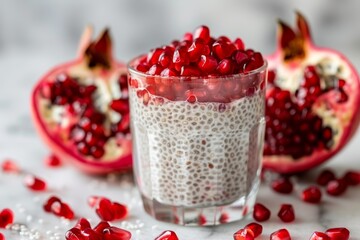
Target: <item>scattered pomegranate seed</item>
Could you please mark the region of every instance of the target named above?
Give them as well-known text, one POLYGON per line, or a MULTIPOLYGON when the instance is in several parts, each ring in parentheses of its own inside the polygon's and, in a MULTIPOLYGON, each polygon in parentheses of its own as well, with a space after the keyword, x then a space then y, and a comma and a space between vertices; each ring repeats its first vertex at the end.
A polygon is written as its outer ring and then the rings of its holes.
POLYGON ((46 212, 52 213, 57 216, 60 217, 62 217, 71 220, 74 218, 74 213, 73 211, 68 204, 61 201, 61 199, 55 196, 50 196, 48 200, 44 203, 43 208, 46 212))
POLYGON ((285 229, 281 229, 277 231, 272 233, 270 236, 270 240, 291 240, 291 237, 289 231, 285 229))
POLYGON ((105 221, 110 221, 121 220, 127 217, 128 213, 128 210, 126 206, 119 203, 110 201, 108 198, 95 196, 91 196, 88 200, 88 203, 90 206, 95 208, 95 211, 100 218, 101 219, 105 221))
POLYGON ((290 194, 293 190, 293 185, 291 181, 287 178, 281 178, 274 180, 271 184, 272 189, 277 192, 279 193, 286 194, 290 194))
POLYGON ((89 221, 85 218, 80 218, 77 223, 76 222, 75 228, 77 228, 81 230, 84 230, 88 228, 91 228, 91 225, 89 221))
POLYGON ((327 234, 320 232, 314 232, 310 238, 309 240, 331 240, 331 239, 327 234))
POLYGON ((268 220, 270 218, 271 214, 270 210, 263 205, 259 203, 256 203, 254 206, 253 217, 256 221, 261 222, 268 220))
POLYGON ((0 234, 0 240, 5 240, 5 236, 1 233, 0 234))
POLYGON ((165 231, 159 235, 159 236, 154 239, 156 240, 179 240, 175 232, 168 230, 166 231, 165 231))
POLYGON ((27 175, 24 180, 25 185, 30 189, 34 191, 42 191, 46 190, 47 186, 46 182, 43 180, 33 175, 27 175))
POLYGON ((18 173, 20 172, 20 168, 19 167, 16 163, 15 161, 8 159, 3 161, 1 167, 2 167, 2 171, 4 172, 11 173, 18 173))
POLYGON ((242 229, 238 230, 236 233, 235 232, 233 236, 234 240, 254 240, 255 238, 253 232, 249 229, 242 229))
POLYGON ((5 228, 9 225, 13 223, 14 219, 14 214, 12 210, 7 208, 3 209, 0 213, 0 228, 5 228))
POLYGON ((317 178, 316 182, 318 182, 316 183, 322 186, 325 186, 331 181, 336 179, 336 177, 334 173, 330 170, 328 169, 326 169, 322 171, 317 178))
POLYGON ((326 187, 326 190, 329 195, 334 196, 339 196, 343 194, 347 189, 347 183, 342 179, 336 179, 338 180, 333 180, 328 183, 326 187))
POLYGON ((319 203, 321 200, 322 195, 321 191, 318 187, 314 186, 312 186, 306 189, 302 192, 302 200, 306 202, 313 203, 319 203))
POLYGON ((350 236, 350 231, 346 228, 332 228, 327 230, 326 229, 326 233, 330 238, 332 240, 348 240, 350 236))
POLYGON ((295 215, 293 207, 291 204, 282 204, 278 213, 278 217, 284 222, 290 222, 294 221, 295 217, 295 215))
POLYGON ((255 238, 261 235, 263 230, 263 229, 262 225, 261 225, 257 223, 253 222, 254 223, 250 223, 244 227, 244 229, 248 229, 251 230, 255 238))
POLYGON ((45 158, 45 164, 50 167, 56 167, 61 166, 62 163, 61 162, 60 158, 53 154, 50 155, 45 158))
POLYGON ((355 186, 360 184, 360 172, 350 171, 346 172, 345 175, 341 178, 344 179, 347 184, 347 185, 354 186, 355 186))

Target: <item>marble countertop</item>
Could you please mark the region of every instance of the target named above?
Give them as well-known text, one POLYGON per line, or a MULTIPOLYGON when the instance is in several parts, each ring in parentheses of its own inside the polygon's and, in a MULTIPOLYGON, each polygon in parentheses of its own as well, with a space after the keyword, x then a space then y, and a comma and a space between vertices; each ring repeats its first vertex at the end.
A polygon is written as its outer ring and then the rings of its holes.
MULTIPOLYGON (((134 186, 131 175, 111 175, 104 177, 95 177, 82 174, 68 164, 56 169, 47 167, 43 160, 47 156, 48 151, 36 134, 30 118, 29 107, 29 99, 31 87, 39 76, 38 73, 48 68, 51 63, 56 61, 56 55, 52 58, 47 55, 36 54, 32 52, 28 52, 22 56, 22 61, 28 64, 20 65, 17 54, 4 55, 0 59, 0 65, 6 72, 6 78, 1 79, 3 84, 0 96, 0 160, 7 158, 14 159, 23 169, 41 177, 45 179, 49 186, 49 190, 42 193, 33 193, 23 186, 23 177, 19 175, 0 173, 0 209, 7 207, 15 210, 15 222, 26 226, 38 232, 40 239, 64 239, 64 232, 73 226, 74 222, 63 221, 42 211, 42 204, 51 195, 58 195, 74 208, 77 216, 84 216, 91 219, 94 224, 99 220, 94 211, 87 206, 86 201, 89 195, 103 195, 127 204, 130 210, 129 218, 122 222, 116 222, 115 225, 128 229, 132 232, 134 240, 151 240, 165 230, 175 230, 181 240, 207 239, 212 240, 221 240, 232 239, 232 234, 252 220, 251 216, 243 221, 215 227, 184 227, 158 222, 147 215, 143 210, 137 189, 134 186), (21 72, 17 70, 18 66, 22 66, 21 72)), ((272 211, 272 218, 263 224, 264 232, 262 239, 267 239, 271 232, 284 227, 288 229, 295 240, 308 239, 315 230, 322 231, 328 228, 343 226, 351 230, 351 240, 360 239, 360 230, 359 226, 360 218, 360 187, 353 187, 339 198, 330 197, 325 194, 322 203, 318 205, 304 203, 299 198, 299 193, 312 182, 317 173, 324 167, 330 167, 340 174, 349 169, 360 169, 359 157, 360 131, 344 150, 325 165, 306 174, 295 178, 296 183, 295 192, 290 195, 281 195, 273 192, 266 184, 262 184, 258 197, 258 201, 266 204, 272 211), (296 216, 296 221, 289 224, 283 224, 276 216, 281 203, 290 203, 294 205, 296 216)), ((10 239, 33 239, 27 236, 21 237, 9 231, 0 230, 10 239)))

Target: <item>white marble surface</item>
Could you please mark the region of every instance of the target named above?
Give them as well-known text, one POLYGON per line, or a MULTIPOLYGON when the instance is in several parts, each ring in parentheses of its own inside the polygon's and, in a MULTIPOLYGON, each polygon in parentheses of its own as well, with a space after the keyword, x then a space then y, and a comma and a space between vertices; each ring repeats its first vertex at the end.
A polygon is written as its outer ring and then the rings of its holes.
MULTIPOLYGON (((175 230, 181 240, 207 239, 212 240, 221 240, 232 239, 232 234, 252 219, 211 228, 187 228, 158 222, 146 215, 141 206, 137 191, 129 180, 131 176, 111 176, 107 178, 92 177, 84 175, 67 165, 57 169, 49 169, 42 162, 48 151, 36 134, 30 119, 29 106, 30 91, 36 80, 50 67, 73 56, 76 48, 76 42, 84 25, 92 21, 98 28, 108 25, 112 27, 115 39, 117 56, 126 60, 154 46, 172 39, 202 23, 210 24, 216 34, 227 33, 231 36, 241 35, 255 47, 267 53, 272 51, 274 44, 274 19, 279 16, 288 20, 293 20, 293 9, 297 8, 303 11, 313 23, 317 42, 323 45, 338 48, 353 60, 355 67, 360 68, 360 32, 349 28, 360 16, 357 12, 360 5, 360 1, 349 1, 343 2, 323 0, 314 2, 309 0, 302 1, 300 6, 288 1, 252 1, 242 5, 237 1, 227 1, 223 5, 200 1, 195 4, 190 0, 167 3, 159 1, 112 1, 101 5, 103 11, 97 11, 98 5, 84 1, 24 1, 0 0, 0 66, 1 74, 0 99, 0 161, 8 157, 14 159, 25 169, 46 179, 50 187, 49 191, 42 193, 33 193, 24 187, 20 176, 0 173, 0 209, 7 207, 15 210, 16 222, 25 224, 40 231, 44 239, 51 239, 51 233, 60 232, 59 239, 63 239, 63 234, 73 223, 65 222, 43 212, 41 206, 48 196, 54 194, 59 195, 76 210, 77 215, 91 218, 94 222, 98 221, 94 212, 87 207, 86 200, 89 195, 105 195, 125 203, 130 207, 130 218, 125 222, 115 224, 128 228, 133 234, 133 239, 150 240, 166 229, 175 230), (185 10, 187 14, 185 19, 182 14, 185 10)), ((313 231, 342 226, 349 228, 351 232, 351 240, 360 239, 360 187, 352 188, 340 198, 325 197, 320 205, 305 204, 299 199, 298 194, 311 180, 322 167, 332 167, 341 173, 348 169, 360 169, 359 149, 360 141, 360 132, 343 151, 324 166, 298 178, 295 193, 285 196, 274 193, 266 186, 262 186, 257 200, 264 203, 273 210, 271 219, 264 224, 263 240, 273 231, 285 227, 289 229, 295 240, 308 239, 313 231), (276 216, 279 205, 284 202, 288 202, 294 204, 297 217, 295 223, 283 224, 276 216)), ((20 238, 5 231, 6 239, 30 239, 26 237, 20 238)))

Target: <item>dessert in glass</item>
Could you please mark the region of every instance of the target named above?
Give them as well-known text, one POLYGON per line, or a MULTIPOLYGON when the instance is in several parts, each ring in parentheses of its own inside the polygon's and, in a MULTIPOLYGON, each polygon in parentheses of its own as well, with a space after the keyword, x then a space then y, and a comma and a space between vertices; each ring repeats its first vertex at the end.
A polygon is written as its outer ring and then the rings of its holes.
POLYGON ((250 49, 246 49, 241 39, 231 40, 224 36, 212 38, 208 27, 202 25, 193 33, 186 33, 182 41, 174 41, 168 45, 154 49, 147 54, 136 58, 129 63, 129 92, 134 163, 134 172, 146 212, 159 220, 184 225, 214 225, 238 220, 244 217, 253 206, 258 189, 263 145, 265 92, 267 65, 260 53, 250 49))

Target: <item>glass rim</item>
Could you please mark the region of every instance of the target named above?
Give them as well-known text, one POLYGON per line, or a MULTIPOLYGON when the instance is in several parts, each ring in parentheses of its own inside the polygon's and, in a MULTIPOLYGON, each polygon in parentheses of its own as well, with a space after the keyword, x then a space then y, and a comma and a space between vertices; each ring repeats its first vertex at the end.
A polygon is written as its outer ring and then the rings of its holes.
POLYGON ((261 72, 267 69, 268 64, 266 59, 264 59, 264 64, 260 67, 258 68, 245 73, 239 73, 226 75, 212 76, 207 75, 203 76, 171 76, 151 75, 137 70, 133 67, 133 63, 145 56, 147 54, 145 54, 137 56, 128 62, 127 67, 129 73, 138 75, 145 78, 150 77, 154 78, 155 77, 161 79, 172 79, 176 80, 183 79, 191 80, 202 79, 222 79, 227 78, 225 79, 232 78, 241 78, 248 77, 261 72))

